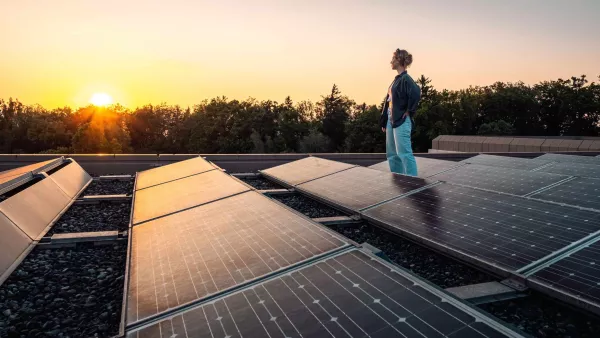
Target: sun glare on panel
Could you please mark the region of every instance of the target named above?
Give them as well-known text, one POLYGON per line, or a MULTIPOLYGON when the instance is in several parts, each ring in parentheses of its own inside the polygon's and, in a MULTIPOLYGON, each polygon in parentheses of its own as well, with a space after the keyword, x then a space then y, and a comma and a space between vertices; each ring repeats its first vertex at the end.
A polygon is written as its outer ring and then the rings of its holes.
POLYGON ((109 105, 113 103, 113 100, 111 96, 105 93, 94 93, 90 99, 89 102, 94 105, 97 106, 105 106, 109 105))

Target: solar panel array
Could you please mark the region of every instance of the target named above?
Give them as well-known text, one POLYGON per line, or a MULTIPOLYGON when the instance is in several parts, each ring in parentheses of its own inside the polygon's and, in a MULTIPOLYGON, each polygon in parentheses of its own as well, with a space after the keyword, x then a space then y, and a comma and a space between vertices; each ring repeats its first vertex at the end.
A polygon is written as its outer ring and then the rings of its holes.
POLYGON ((91 181, 91 177, 72 159, 66 161, 61 158, 28 165, 1 173, 3 183, 16 182, 20 177, 31 186, 22 186, 15 191, 15 186, 6 185, 6 198, 0 201, 0 285, 11 271, 19 262, 19 258, 25 256, 33 246, 39 241, 59 215, 72 203, 74 199, 91 181), (34 174, 41 173, 61 166, 60 170, 52 171, 48 177, 34 174))
MULTIPOLYGON (((418 177, 425 178, 432 176, 439 173, 456 167, 462 165, 461 163, 450 161, 428 158, 420 157, 416 156, 415 159, 417 164, 418 172, 418 177)), ((371 166, 369 168, 387 172, 390 172, 389 162, 385 161, 371 166)))
POLYGON ((531 170, 538 168, 542 166, 551 162, 552 161, 544 161, 540 159, 534 161, 525 158, 511 157, 481 154, 461 161, 463 163, 476 164, 495 167, 500 167, 512 169, 531 170))
POLYGON ((347 246, 347 242, 320 227, 314 223, 290 211, 257 192, 249 192, 185 211, 137 226, 133 230, 131 276, 129 295, 128 322, 132 323, 175 307, 189 303, 281 270, 323 254, 347 246))
POLYGON ((375 204, 383 202, 427 185, 433 182, 425 179, 389 173, 362 167, 356 167, 296 186, 297 190, 317 197, 324 200, 333 202, 348 210, 357 211, 375 204))
POLYGON ((433 175, 432 179, 440 180, 462 185, 521 196, 523 196, 566 179, 568 176, 521 170, 472 164, 468 164, 434 176, 433 175))
POLYGON ((357 249, 318 262, 203 304, 134 331, 128 332, 128 337, 325 337, 516 337, 520 335, 500 326, 490 319, 421 281, 409 274, 357 249))
POLYGON ((303 159, 261 171, 261 174, 290 186, 294 186, 348 169, 355 167, 354 165, 329 160, 311 156, 303 159))
MULTIPOLYGON (((205 336, 210 337, 247 336, 264 337, 337 336, 341 335, 383 337, 423 335, 457 337, 521 337, 517 333, 499 324, 446 293, 370 254, 357 250, 342 236, 261 194, 218 170, 212 170, 136 191, 131 234, 126 319, 128 337, 142 337, 205 336)), ((328 174, 318 177, 309 171, 300 171, 306 186, 313 187, 315 182, 324 180, 333 184, 345 178, 359 179, 367 171, 369 185, 382 188, 368 190, 364 197, 376 194, 378 202, 425 185, 425 180, 391 174, 364 168, 346 168, 342 165, 326 164, 328 174), (393 185, 394 189, 384 190, 383 184, 393 185)), ((320 163, 312 160, 303 163, 320 163)))
POLYGON ((365 217, 382 224, 398 232, 407 233, 450 248, 465 255, 471 256, 488 265, 495 266, 507 271, 515 271, 579 240, 600 229, 600 214, 506 195, 444 184, 433 187, 403 198, 389 202, 364 212, 365 217))
POLYGON ((598 244, 590 245, 594 241, 600 242, 600 179, 588 176, 596 176, 598 158, 549 154, 535 159, 519 159, 499 156, 481 155, 468 159, 466 164, 433 176, 429 179, 443 181, 437 184, 423 185, 400 184, 405 188, 390 194, 397 196, 386 200, 388 196, 379 192, 395 191, 395 182, 372 179, 373 174, 364 169, 359 173, 357 168, 297 186, 298 191, 320 199, 336 207, 357 212, 365 219, 390 231, 399 233, 489 270, 508 275, 516 274, 530 276, 531 283, 539 289, 578 305, 584 304, 600 315, 596 263, 600 261, 598 244))

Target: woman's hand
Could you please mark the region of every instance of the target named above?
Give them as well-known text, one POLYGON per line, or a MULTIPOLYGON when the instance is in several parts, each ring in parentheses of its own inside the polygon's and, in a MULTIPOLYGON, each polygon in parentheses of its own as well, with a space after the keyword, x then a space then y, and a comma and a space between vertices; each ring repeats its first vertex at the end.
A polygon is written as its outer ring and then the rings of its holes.
POLYGON ((386 128, 383 127, 381 128, 384 133, 386 132, 386 128))

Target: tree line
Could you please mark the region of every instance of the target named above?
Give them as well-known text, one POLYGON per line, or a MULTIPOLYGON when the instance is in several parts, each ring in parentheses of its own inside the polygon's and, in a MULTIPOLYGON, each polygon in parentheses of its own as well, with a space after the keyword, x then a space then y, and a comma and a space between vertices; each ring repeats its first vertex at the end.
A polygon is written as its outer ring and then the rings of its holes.
MULTIPOLYGON (((316 102, 307 101, 295 102, 288 96, 283 102, 249 99, 242 101, 217 97, 186 108, 176 105, 147 105, 130 110, 118 104, 107 107, 86 106, 76 110, 66 107, 50 110, 38 105, 25 105, 16 99, 0 100, 0 153, 225 153, 360 152, 368 153, 385 151, 385 137, 377 123, 384 101, 376 105, 356 102, 341 93, 337 86, 333 85, 332 91, 316 102)), ((416 115, 413 137, 414 152, 425 152, 430 148, 432 139, 443 134, 453 135, 598 136, 600 129, 600 83, 590 82, 583 76, 541 82, 534 85, 498 82, 488 86, 480 86, 459 90, 438 90, 431 85, 431 80, 424 76, 417 79, 423 95, 416 115)))

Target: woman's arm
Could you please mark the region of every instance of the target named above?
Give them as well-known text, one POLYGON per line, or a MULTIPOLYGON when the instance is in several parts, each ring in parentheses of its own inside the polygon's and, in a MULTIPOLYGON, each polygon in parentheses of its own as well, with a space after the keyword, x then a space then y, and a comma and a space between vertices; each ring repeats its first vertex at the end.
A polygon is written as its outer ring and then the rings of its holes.
POLYGON ((407 108, 407 112, 412 118, 415 115, 418 105, 420 99, 421 93, 420 87, 416 84, 412 78, 407 77, 406 82, 407 80, 406 86, 408 99, 407 108))

